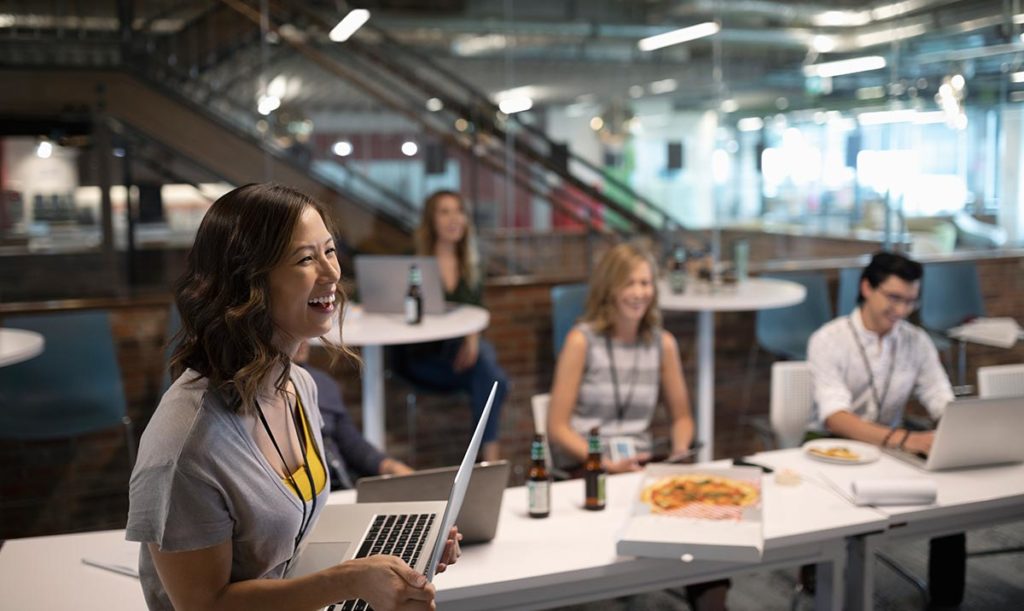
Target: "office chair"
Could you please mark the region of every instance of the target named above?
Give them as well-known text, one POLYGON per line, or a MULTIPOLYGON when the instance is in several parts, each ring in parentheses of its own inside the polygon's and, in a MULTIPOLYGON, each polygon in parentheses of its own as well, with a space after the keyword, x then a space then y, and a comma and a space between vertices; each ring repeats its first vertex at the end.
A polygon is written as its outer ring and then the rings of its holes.
POLYGON ((136 446, 132 422, 128 417, 121 373, 116 357, 109 316, 106 311, 79 311, 50 314, 10 316, 5 318, 5 325, 35 331, 45 336, 46 348, 38 357, 0 369, 0 437, 8 439, 31 440, 72 438, 118 425, 124 428, 130 466, 134 465, 136 446))
POLYGON ((842 316, 850 313, 857 305, 857 301, 859 296, 860 280, 862 272, 862 268, 844 268, 839 270, 839 278, 835 311, 837 316, 842 316))
POLYGON ((552 343, 555 359, 557 360, 567 335, 583 312, 588 289, 587 284, 583 283, 552 286, 551 291, 552 315, 552 343))
MULTIPOLYGON (((984 316, 985 309, 976 267, 973 262, 955 262, 925 264, 921 292, 920 320, 939 350, 949 354, 952 344, 947 334, 950 329, 974 318, 984 316)), ((964 342, 960 340, 957 363, 957 394, 966 394, 971 391, 966 384, 966 349, 964 342)))
POLYGON ((806 360, 807 339, 819 328, 833 318, 827 283, 823 275, 812 273, 789 273, 773 275, 763 275, 764 278, 775 278, 798 283, 806 288, 806 297, 803 302, 792 306, 758 311, 756 315, 756 337, 758 345, 766 351, 790 360, 806 360))
POLYGON ((980 367, 977 371, 979 394, 980 398, 1011 397, 1024 397, 1024 363, 1007 365, 980 367))

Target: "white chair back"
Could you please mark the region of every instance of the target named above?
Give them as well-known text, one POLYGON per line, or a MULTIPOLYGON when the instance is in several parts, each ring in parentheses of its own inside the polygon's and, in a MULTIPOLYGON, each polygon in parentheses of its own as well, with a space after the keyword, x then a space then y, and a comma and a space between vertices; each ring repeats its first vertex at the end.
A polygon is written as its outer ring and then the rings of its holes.
POLYGON ((979 367, 978 372, 978 378, 979 394, 981 398, 991 398, 1024 396, 1024 364, 979 367))
POLYGON ((780 448, 798 447, 803 439, 811 416, 813 404, 812 379, 808 364, 804 361, 779 361, 772 365, 770 404, 770 423, 780 448))
POLYGON ((545 452, 545 463, 550 473, 553 467, 550 444, 548 440, 546 428, 550 399, 550 393, 543 393, 532 396, 531 403, 535 433, 544 436, 545 452))

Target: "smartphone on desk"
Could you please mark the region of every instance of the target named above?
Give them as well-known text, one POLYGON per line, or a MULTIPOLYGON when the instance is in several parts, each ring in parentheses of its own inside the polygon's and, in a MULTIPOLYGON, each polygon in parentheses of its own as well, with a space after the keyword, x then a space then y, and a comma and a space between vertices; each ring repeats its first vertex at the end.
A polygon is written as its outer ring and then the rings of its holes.
POLYGON ((698 452, 703 446, 703 442, 695 442, 688 450, 670 455, 660 462, 671 464, 678 464, 690 461, 691 459, 695 458, 698 452))

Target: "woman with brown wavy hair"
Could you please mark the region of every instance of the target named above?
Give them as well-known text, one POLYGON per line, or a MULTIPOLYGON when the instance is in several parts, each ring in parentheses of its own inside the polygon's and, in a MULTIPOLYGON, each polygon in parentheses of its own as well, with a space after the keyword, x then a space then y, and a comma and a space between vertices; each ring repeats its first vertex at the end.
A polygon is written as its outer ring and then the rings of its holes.
MULTIPOLYGON (((219 197, 204 217, 174 295, 183 322, 171 367, 176 379, 163 397, 141 440, 138 459, 131 477, 127 539, 140 542, 139 575, 149 609, 318 609, 339 600, 362 598, 378 609, 431 608, 434 588, 397 557, 380 556, 350 561, 301 578, 284 578, 302 540, 316 523, 330 489, 323 457, 316 386, 306 371, 290 364, 300 342, 328 333, 345 304, 333 235, 321 206, 306 195, 280 185, 249 184, 219 197)), ((446 560, 458 555, 452 532, 446 560)), ((335 354, 345 348, 331 345, 335 354)))
MULTIPOLYGON (((444 391, 459 390, 469 394, 475 424, 481 415, 493 381, 498 380, 498 390, 484 434, 481 452, 483 460, 493 461, 499 458, 498 428, 501 407, 507 394, 507 377, 499 365, 494 347, 476 332, 465 337, 431 343, 396 347, 394 351, 396 368, 399 373, 419 385, 444 391)), ((482 302, 482 285, 473 230, 463 198, 453 191, 438 191, 427 198, 423 208, 421 221, 415 233, 417 254, 436 257, 440 272, 446 301, 481 306, 482 302)))

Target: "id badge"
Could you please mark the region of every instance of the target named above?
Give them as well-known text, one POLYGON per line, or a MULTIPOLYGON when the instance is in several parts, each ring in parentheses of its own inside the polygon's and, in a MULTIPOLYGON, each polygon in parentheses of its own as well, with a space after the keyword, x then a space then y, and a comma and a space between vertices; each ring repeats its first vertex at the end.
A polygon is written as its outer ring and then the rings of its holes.
POLYGON ((610 458, 612 462, 618 462, 623 460, 636 458, 637 452, 635 440, 631 437, 621 436, 614 436, 609 439, 609 448, 610 458))

